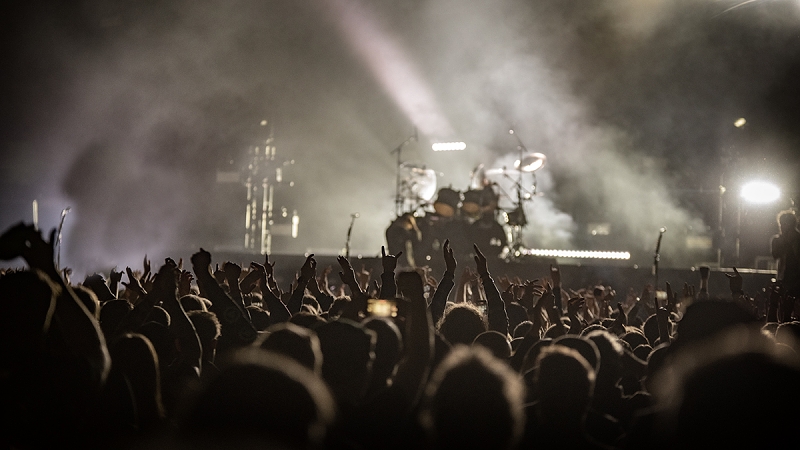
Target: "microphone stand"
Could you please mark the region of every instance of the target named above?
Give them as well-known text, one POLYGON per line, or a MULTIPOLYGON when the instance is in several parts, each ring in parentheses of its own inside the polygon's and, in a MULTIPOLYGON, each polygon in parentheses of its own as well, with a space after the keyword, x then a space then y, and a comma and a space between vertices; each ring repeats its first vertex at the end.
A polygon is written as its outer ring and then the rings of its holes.
POLYGON ((398 217, 403 213, 403 208, 404 200, 401 194, 402 179, 401 178, 401 168, 402 162, 401 155, 403 147, 413 140, 414 141, 418 141, 417 131, 415 126, 414 131, 414 135, 410 136, 391 151, 390 154, 397 153, 396 162, 396 182, 395 205, 396 210, 395 212, 398 217))
POLYGON ((655 305, 658 309, 658 300, 657 295, 659 283, 658 278, 658 265, 660 261, 660 248, 662 240, 663 235, 667 228, 662 227, 659 231, 659 235, 657 241, 657 243, 654 255, 654 260, 652 270, 652 274, 655 278, 655 305))
POLYGON ((351 235, 355 219, 359 217, 359 213, 353 213, 355 214, 351 214, 351 220, 347 233, 347 235, 345 247, 345 257, 349 259, 350 255, 350 247, 351 235))

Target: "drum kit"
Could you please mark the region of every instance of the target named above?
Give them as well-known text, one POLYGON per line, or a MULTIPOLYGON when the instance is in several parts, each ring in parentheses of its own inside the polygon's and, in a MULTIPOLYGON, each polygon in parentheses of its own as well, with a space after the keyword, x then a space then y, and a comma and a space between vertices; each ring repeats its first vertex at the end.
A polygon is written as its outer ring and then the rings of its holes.
POLYGON ((423 237, 419 256, 429 259, 435 258, 446 236, 456 252, 469 253, 473 242, 488 256, 497 256, 521 246, 520 233, 528 223, 525 213, 524 204, 532 200, 536 193, 535 173, 546 164, 546 156, 541 153, 527 153, 516 160, 513 168, 486 168, 481 163, 469 173, 467 188, 462 191, 449 187, 437 187, 437 172, 420 164, 398 163, 398 184, 396 196, 398 208, 398 216, 411 214, 415 216, 423 237), (531 175, 534 180, 532 191, 523 187, 523 176, 531 175), (498 181, 504 181, 503 185, 513 185, 515 193, 511 194, 504 191, 498 181), (502 208, 500 204, 511 204, 511 208, 502 208), (459 249, 458 239, 463 240, 459 249))

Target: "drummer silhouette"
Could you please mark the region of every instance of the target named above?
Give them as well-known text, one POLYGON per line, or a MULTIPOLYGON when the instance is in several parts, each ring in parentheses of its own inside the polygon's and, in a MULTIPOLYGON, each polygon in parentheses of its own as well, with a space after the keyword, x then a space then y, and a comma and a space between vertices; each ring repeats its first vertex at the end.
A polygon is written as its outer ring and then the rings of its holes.
POLYGON ((451 187, 440 188, 433 204, 434 211, 416 220, 422 235, 421 245, 415 255, 416 265, 428 265, 435 269, 437 264, 441 262, 441 249, 444 241, 448 239, 456 257, 465 260, 472 250, 472 245, 467 236, 467 227, 459 212, 461 200, 461 193, 451 187))

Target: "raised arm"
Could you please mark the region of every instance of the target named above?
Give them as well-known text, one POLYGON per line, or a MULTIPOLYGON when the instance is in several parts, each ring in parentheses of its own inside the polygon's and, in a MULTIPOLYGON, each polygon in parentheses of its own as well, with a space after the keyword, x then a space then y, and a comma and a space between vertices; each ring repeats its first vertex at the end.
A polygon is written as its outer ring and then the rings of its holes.
POLYGON ((328 311, 334 300, 327 287, 323 290, 320 286, 320 284, 327 285, 327 277, 325 273, 318 278, 313 278, 308 281, 307 287, 312 296, 316 299, 320 306, 320 310, 324 312, 328 311))
POLYGON ((297 314, 301 310, 306 288, 309 282, 316 279, 316 261, 313 254, 307 255, 307 257, 303 265, 300 270, 296 285, 288 302, 287 307, 292 315, 297 314))
POLYGON ((522 368, 526 354, 540 339, 540 331, 542 327, 542 308, 544 303, 541 298, 534 304, 535 298, 538 288, 534 281, 529 281, 524 284, 524 289, 523 294, 520 300, 520 304, 524 306, 533 325, 518 346, 516 351, 509 361, 513 369, 519 372, 522 368))
POLYGON ((413 271, 399 273, 397 281, 400 292, 409 302, 409 313, 406 320, 406 327, 404 357, 398 368, 395 384, 405 395, 410 401, 412 405, 419 399, 424 382, 428 377, 434 346, 434 332, 433 325, 424 296, 424 291, 422 279, 418 273, 413 271))
POLYGON ((566 334, 579 335, 583 329, 583 323, 578 314, 583 307, 585 301, 583 297, 574 297, 568 300, 568 316, 570 320, 570 327, 566 334))
POLYGON ((220 350, 227 348, 246 346, 253 342, 256 337, 256 331, 248 319, 246 314, 242 307, 233 300, 221 287, 211 273, 211 254, 201 248, 198 252, 192 255, 191 260, 198 285, 206 292, 206 296, 212 303, 210 310, 216 314, 220 322, 222 330, 219 342, 222 348, 220 350))
POLYGON ((487 264, 487 260, 476 244, 473 244, 477 269, 483 283, 483 287, 487 298, 487 310, 489 326, 490 330, 497 331, 506 336, 508 335, 508 319, 504 304, 500 293, 489 273, 487 264))
POLYGON ((266 307, 270 314, 270 323, 275 324, 289 321, 291 314, 286 306, 268 285, 269 284, 266 266, 251 261, 251 269, 260 275, 260 283, 262 295, 262 301, 266 307))
POLYGON ((442 249, 446 267, 441 279, 437 287, 430 304, 430 312, 434 324, 438 322, 443 316, 446 305, 447 299, 454 286, 454 281, 455 271, 457 267, 457 263, 452 249, 449 244, 449 240, 445 240, 442 249))
POLYGON ((562 296, 561 291, 561 274, 558 266, 550 265, 550 275, 552 282, 552 286, 554 297, 555 307, 560 317, 563 312, 562 296))
POLYGON ((202 366, 202 347, 193 324, 186 314, 177 297, 178 289, 178 283, 180 279, 181 273, 174 261, 167 258, 164 265, 160 268, 152 294, 158 298, 164 308, 170 316, 170 329, 174 334, 180 344, 180 359, 188 365, 195 368, 199 372, 202 366))
POLYGON ((347 258, 341 255, 337 257, 337 261, 341 267, 341 271, 339 273, 341 280, 350 290, 353 296, 364 293, 359 284, 356 278, 355 271, 347 258))
POLYGON ((398 259, 403 253, 402 251, 398 252, 396 255, 386 254, 385 247, 381 245, 382 263, 383 271, 381 275, 381 279, 380 298, 387 299, 391 299, 395 297, 396 293, 395 270, 397 265, 398 259))

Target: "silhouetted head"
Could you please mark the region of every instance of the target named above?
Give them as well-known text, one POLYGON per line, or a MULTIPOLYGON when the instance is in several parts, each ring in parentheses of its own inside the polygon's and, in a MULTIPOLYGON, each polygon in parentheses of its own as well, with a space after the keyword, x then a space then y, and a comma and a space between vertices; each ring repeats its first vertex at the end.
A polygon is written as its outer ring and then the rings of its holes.
POLYGON ((218 339, 221 334, 221 325, 215 313, 208 311, 190 311, 187 315, 191 321, 202 346, 203 356, 204 360, 213 362, 218 339))
POLYGON ((524 357, 522 365, 520 369, 520 373, 524 374, 530 371, 534 367, 536 359, 541 351, 546 347, 552 345, 553 339, 549 338, 543 338, 538 341, 532 346, 528 350, 524 357))
POLYGON ((107 418, 118 422, 116 426, 133 425, 133 429, 144 429, 156 426, 165 416, 161 394, 159 362, 154 348, 146 337, 137 333, 127 333, 110 342, 109 351, 112 361, 112 367, 104 394, 105 403, 104 413, 113 416, 107 418))
POLYGON ((257 347, 292 358, 316 374, 321 374, 323 357, 319 340, 315 331, 289 322, 283 322, 269 327, 253 344, 257 347))
POLYGON ((340 404, 357 404, 361 402, 366 391, 371 375, 373 362, 375 358, 374 350, 376 338, 375 332, 367 329, 358 323, 345 319, 340 319, 335 321, 324 323, 315 328, 320 341, 323 356, 322 377, 328 384, 335 397, 340 404))
POLYGON ((110 338, 112 334, 125 317, 134 308, 129 301, 122 299, 115 299, 103 303, 100 310, 99 321, 102 330, 106 338, 110 338))
POLYGON ((168 328, 161 324, 156 322, 147 322, 138 328, 137 331, 148 339, 152 345, 158 358, 160 368, 163 372, 173 362, 177 355, 177 349, 175 345, 175 336, 168 328))
POLYGON ((633 354, 638 358, 643 361, 648 361, 649 356, 653 349, 649 344, 642 344, 637 346, 637 347, 633 349, 633 354))
POLYGON ((525 388, 519 376, 506 364, 494 357, 485 348, 477 347, 457 346, 436 369, 425 391, 421 421, 434 448, 449 449, 482 448, 503 449, 512 448, 520 440, 524 424, 524 408, 525 388))
POLYGON ((634 349, 640 345, 646 344, 650 345, 649 340, 645 337, 644 333, 639 330, 632 329, 620 336, 620 339, 626 342, 630 345, 631 349, 634 349))
POLYGON ((585 336, 589 339, 596 345, 600 355, 599 368, 596 373, 597 396, 604 394, 608 390, 614 389, 616 383, 621 376, 623 348, 619 343, 617 337, 606 331, 600 330, 596 330, 585 336))
POLYGON ((90 289, 82 285, 71 286, 73 291, 89 312, 95 319, 99 318, 100 302, 96 294, 90 289))
POLYGON ((573 335, 566 335, 558 338, 553 341, 553 345, 561 345, 572 349, 578 352, 583 357, 595 373, 599 369, 600 359, 600 352, 595 343, 589 338, 573 335))
POLYGON ((261 308, 255 305, 247 305, 246 308, 251 318, 251 322, 256 330, 257 331, 263 331, 270 326, 270 316, 268 312, 261 308))
POLYGON ((527 310, 522 306, 517 303, 513 303, 506 304, 506 311, 509 323, 509 330, 514 330, 519 324, 523 322, 528 321, 527 310))
POLYGON ((787 448, 796 445, 796 425, 800 419, 800 382, 800 365, 796 354, 783 352, 773 341, 762 334, 758 326, 742 325, 728 328, 703 341, 696 341, 679 349, 674 349, 668 363, 670 368, 656 383, 656 396, 664 413, 665 435, 674 439, 673 448, 787 448))
POLYGON ((657 316, 655 314, 651 314, 644 322, 642 327, 643 333, 647 339, 649 344, 653 346, 657 345, 660 336, 659 332, 657 316))
POLYGON ((513 338, 524 338, 528 333, 533 326, 533 322, 527 320, 518 324, 513 330, 513 338))
POLYGON ((497 358, 506 361, 511 357, 511 346, 506 336, 496 331, 489 330, 479 334, 474 340, 472 346, 478 345, 487 349, 497 358))
POLYGON ((333 399, 324 382, 311 371, 294 360, 282 355, 251 347, 236 352, 217 376, 200 391, 189 407, 180 427, 187 442, 197 444, 202 448, 230 448, 234 447, 304 449, 321 447, 327 432, 335 417, 335 407, 333 399))
POLYGON ((778 213, 776 217, 778 223, 782 234, 791 230, 795 230, 797 227, 797 218, 793 210, 785 210, 778 213))
POLYGON ((438 325, 438 330, 451 345, 461 344, 470 345, 480 333, 487 331, 487 324, 485 318, 478 308, 469 303, 458 303, 448 307, 438 325))
POLYGON ((400 360, 403 347, 403 342, 401 333, 399 329, 392 320, 381 317, 370 317, 363 321, 362 325, 366 328, 376 333, 375 358, 373 366, 371 389, 381 389, 386 387, 388 379, 392 378, 400 360))
POLYGON ((786 322, 780 324, 775 331, 775 341, 779 343, 787 345, 799 353, 800 353, 800 322, 796 321, 786 322))
POLYGON ((165 326, 169 327, 171 322, 171 318, 168 312, 163 308, 159 306, 154 306, 151 310, 146 320, 160 323, 165 326))
POLYGON ((756 317, 737 303, 733 302, 713 300, 695 302, 688 306, 681 320, 677 325, 676 335, 673 345, 678 346, 687 345, 699 340, 711 337, 731 327, 756 323, 756 317))
POLYGON ((536 410, 539 421, 553 427, 573 426, 582 422, 590 405, 594 389, 595 377, 595 370, 577 350, 561 345, 552 345, 542 350, 536 360, 533 371, 533 380, 534 388, 537 393, 538 402, 536 410))
POLYGON ((210 306, 210 301, 197 295, 193 294, 189 294, 181 297, 179 300, 184 311, 188 313, 190 311, 198 310, 202 310, 207 311, 210 306))

